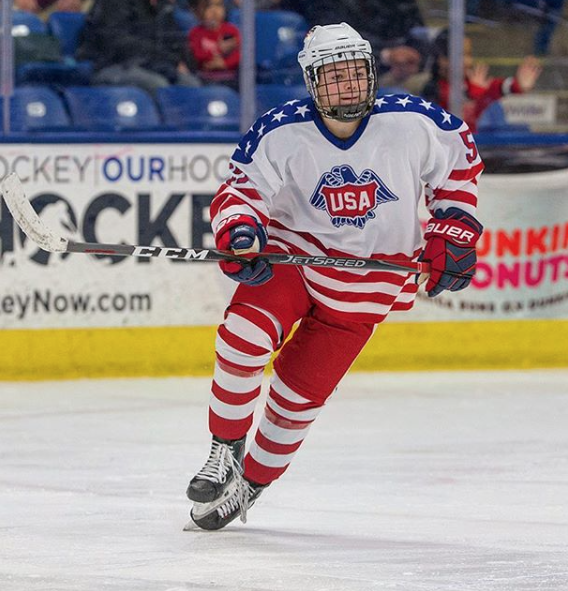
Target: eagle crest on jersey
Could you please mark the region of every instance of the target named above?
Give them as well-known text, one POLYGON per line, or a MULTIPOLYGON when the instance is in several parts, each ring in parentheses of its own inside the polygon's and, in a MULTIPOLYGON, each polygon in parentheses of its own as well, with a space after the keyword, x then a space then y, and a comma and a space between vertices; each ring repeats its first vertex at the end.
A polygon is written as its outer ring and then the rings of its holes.
POLYGON ((347 224, 362 229, 368 220, 375 218, 374 211, 379 204, 398 200, 398 198, 372 170, 366 169, 358 176, 349 165, 335 166, 330 171, 323 174, 309 201, 316 209, 325 210, 331 218, 331 222, 336 228, 347 224))

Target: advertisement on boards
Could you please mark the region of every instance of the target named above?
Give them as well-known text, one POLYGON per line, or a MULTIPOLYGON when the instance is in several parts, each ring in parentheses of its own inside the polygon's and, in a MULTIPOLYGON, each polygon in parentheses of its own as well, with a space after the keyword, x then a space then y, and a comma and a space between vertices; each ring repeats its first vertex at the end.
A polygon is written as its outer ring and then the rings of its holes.
MULTIPOLYGON (((0 178, 11 172, 17 173, 32 204, 44 222, 62 235, 76 241, 146 245, 213 247, 208 208, 212 196, 227 173, 232 145, 175 145, 133 145, 5 145, 0 158, 0 178)), ((160 259, 47 253, 41 250, 22 234, 2 201, 0 212, 0 257, 3 282, 0 291, 0 327, 5 328, 38 328, 191 325, 214 325, 221 319, 227 295, 216 264, 160 259)))

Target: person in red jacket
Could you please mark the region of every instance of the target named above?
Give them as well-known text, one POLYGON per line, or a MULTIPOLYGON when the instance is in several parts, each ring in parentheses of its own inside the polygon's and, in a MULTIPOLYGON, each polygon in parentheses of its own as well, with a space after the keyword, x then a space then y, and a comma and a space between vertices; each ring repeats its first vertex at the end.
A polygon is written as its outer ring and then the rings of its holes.
POLYGON ((198 75, 206 83, 221 83, 237 88, 238 70, 240 59, 240 34, 238 28, 233 24, 226 22, 226 8, 223 0, 199 0, 196 7, 196 12, 200 20, 200 24, 190 30, 188 37, 190 49, 197 64, 198 75))
MULTIPOLYGON (((503 78, 489 78, 489 67, 485 64, 474 64, 471 49, 471 41, 467 36, 464 40, 464 92, 463 119, 474 133, 477 129, 477 121, 485 109, 492 103, 509 94, 520 94, 528 92, 533 89, 542 71, 542 67, 539 60, 533 56, 528 56, 523 59, 514 76, 503 78)), ((436 103, 445 109, 449 109, 449 98, 450 90, 448 78, 449 66, 447 31, 443 31, 434 42, 436 58, 432 71, 432 78, 424 88, 421 94, 425 99, 436 103)))

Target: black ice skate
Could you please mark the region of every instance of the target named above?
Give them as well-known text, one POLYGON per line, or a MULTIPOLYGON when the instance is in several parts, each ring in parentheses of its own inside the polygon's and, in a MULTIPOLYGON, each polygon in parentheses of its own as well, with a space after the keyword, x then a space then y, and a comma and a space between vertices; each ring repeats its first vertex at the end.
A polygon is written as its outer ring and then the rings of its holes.
POLYGON ((238 472, 227 489, 223 497, 211 503, 195 503, 190 513, 190 517, 197 526, 206 530, 218 530, 223 528, 239 516, 242 522, 246 524, 247 511, 254 503, 266 486, 258 485, 247 480, 238 472))
POLYGON ((240 474, 242 470, 241 464, 244 456, 245 438, 232 441, 224 440, 213 436, 210 454, 206 463, 203 467, 191 480, 186 493, 189 499, 198 503, 210 503, 221 498, 233 480, 236 473, 240 474))

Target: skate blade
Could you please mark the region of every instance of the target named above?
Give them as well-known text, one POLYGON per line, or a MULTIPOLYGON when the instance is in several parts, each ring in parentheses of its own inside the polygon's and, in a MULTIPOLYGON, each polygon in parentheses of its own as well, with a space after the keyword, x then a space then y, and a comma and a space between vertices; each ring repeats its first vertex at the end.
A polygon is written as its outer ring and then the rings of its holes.
POLYGON ((192 531, 204 531, 196 525, 193 521, 194 520, 190 519, 183 528, 184 533, 185 532, 192 531))

